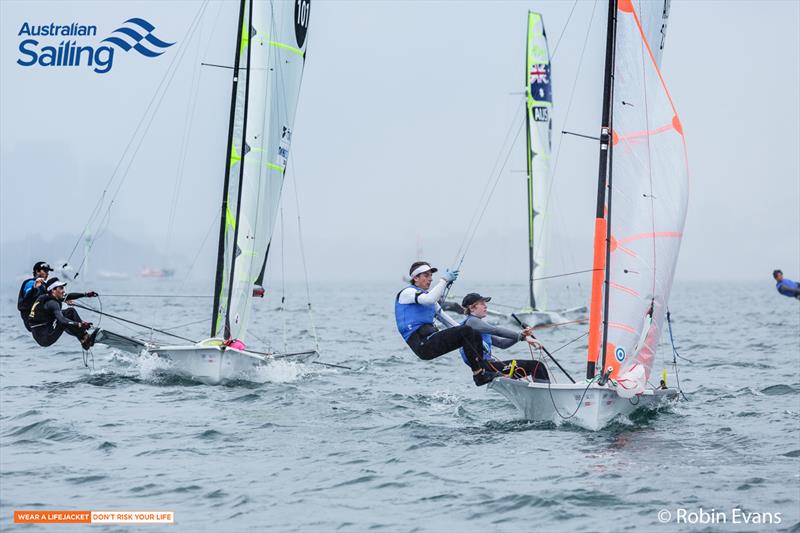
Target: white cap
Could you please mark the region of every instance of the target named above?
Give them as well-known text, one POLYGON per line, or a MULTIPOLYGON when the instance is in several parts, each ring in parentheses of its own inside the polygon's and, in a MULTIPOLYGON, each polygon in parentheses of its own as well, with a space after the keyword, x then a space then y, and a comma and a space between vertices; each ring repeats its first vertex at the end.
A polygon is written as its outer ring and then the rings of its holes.
POLYGON ((413 278, 420 274, 430 271, 434 273, 438 271, 438 269, 431 267, 429 264, 425 263, 420 265, 409 273, 410 278, 413 278))
POLYGON ((67 282, 61 281, 56 281, 48 286, 46 290, 51 291, 59 287, 67 286, 67 282))

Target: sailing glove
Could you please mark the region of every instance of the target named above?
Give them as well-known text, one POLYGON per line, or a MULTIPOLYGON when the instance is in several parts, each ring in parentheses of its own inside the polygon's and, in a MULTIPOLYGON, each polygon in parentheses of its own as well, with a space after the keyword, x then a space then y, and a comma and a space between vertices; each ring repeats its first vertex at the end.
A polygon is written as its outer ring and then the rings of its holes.
POLYGON ((87 297, 97 297, 98 295, 99 294, 93 291, 88 291, 90 292, 86 292, 85 295, 87 297))
POLYGON ((459 274, 459 270, 450 271, 449 269, 443 274, 442 278, 447 282, 450 283, 455 282, 459 274))

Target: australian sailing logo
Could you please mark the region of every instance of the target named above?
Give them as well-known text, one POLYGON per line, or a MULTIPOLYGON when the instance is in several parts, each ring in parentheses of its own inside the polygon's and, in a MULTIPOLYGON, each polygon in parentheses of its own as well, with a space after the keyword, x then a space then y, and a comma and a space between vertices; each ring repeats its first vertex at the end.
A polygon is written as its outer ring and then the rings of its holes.
POLYGON ((127 52, 133 50, 146 57, 151 58, 159 56, 175 43, 165 42, 154 35, 155 26, 143 18, 132 18, 127 20, 107 37, 98 43, 85 42, 84 38, 97 37, 97 27, 93 25, 84 25, 74 22, 68 25, 60 25, 53 23, 46 25, 34 25, 24 21, 17 35, 24 38, 19 45, 20 58, 16 62, 23 67, 39 66, 44 67, 87 67, 99 74, 109 73, 114 63, 114 54, 117 49, 127 52), (43 42, 45 37, 50 42, 43 42))

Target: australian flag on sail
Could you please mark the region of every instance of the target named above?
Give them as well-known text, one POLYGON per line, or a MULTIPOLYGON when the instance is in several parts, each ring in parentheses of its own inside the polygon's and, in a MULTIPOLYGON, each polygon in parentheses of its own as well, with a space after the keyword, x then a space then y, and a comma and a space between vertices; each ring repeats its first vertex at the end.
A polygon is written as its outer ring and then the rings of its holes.
POLYGON ((550 78, 550 64, 532 64, 529 73, 530 93, 533 99, 540 102, 552 102, 550 78))

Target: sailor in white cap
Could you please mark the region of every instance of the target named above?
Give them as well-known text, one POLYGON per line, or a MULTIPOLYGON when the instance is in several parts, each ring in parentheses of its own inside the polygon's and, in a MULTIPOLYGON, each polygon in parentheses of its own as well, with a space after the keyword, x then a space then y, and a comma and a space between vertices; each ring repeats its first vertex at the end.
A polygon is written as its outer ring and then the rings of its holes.
POLYGON ((473 373, 473 380, 477 386, 485 385, 500 374, 491 370, 484 364, 482 339, 480 334, 468 326, 458 324, 443 312, 439 302, 448 284, 454 282, 458 278, 459 271, 446 271, 438 283, 431 289, 433 274, 439 270, 432 267, 429 263, 420 261, 412 264, 409 270, 410 285, 399 292, 395 300, 395 317, 398 330, 414 353, 421 359, 430 360, 462 348, 473 373), (434 324, 436 318, 448 328, 440 331, 434 324))
POLYGON ((98 296, 92 291, 85 293, 65 293, 66 282, 61 281, 57 278, 51 278, 46 283, 47 293, 38 297, 31 309, 29 316, 29 322, 34 340, 41 346, 46 347, 55 343, 60 337, 65 332, 79 339, 82 347, 87 350, 93 345, 99 329, 89 335, 88 330, 93 324, 82 320, 75 309, 70 307, 62 311, 61 305, 63 301, 98 296))

